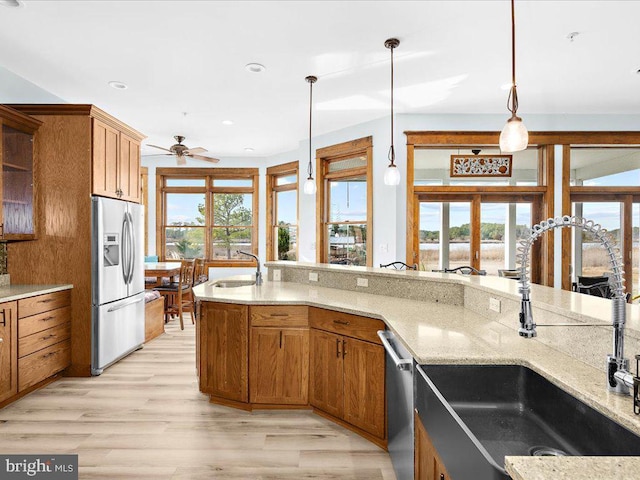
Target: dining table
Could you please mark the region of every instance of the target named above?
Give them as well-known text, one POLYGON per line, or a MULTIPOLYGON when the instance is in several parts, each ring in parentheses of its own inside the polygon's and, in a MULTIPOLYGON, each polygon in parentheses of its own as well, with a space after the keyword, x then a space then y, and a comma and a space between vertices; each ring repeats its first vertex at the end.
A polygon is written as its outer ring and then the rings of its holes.
POLYGON ((171 281, 172 278, 180 274, 181 264, 180 262, 144 262, 145 280, 145 288, 153 288, 162 285, 164 279, 171 281), (149 279, 156 278, 155 283, 149 279))

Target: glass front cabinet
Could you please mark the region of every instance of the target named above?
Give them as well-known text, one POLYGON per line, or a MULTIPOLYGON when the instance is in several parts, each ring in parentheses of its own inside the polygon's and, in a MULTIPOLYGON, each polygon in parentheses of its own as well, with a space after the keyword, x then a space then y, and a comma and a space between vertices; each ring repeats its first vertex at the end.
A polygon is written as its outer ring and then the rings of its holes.
POLYGON ((41 122, 33 118, 15 111, 8 107, 0 105, 0 125, 1 129, 0 154, 0 161, 2 176, 0 183, 0 189, 2 204, 0 211, 0 240, 8 241, 17 240, 31 240, 36 238, 36 224, 34 176, 35 163, 34 158, 34 138, 41 122))

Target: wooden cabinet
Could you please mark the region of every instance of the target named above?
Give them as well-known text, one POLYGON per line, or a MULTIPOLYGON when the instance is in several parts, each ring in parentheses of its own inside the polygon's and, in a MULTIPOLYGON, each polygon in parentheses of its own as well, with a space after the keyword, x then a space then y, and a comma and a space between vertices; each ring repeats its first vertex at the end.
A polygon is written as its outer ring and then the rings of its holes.
POLYGON ((250 364, 249 368, 250 398, 251 403, 278 405, 308 405, 309 364, 309 335, 307 306, 251 306, 250 311, 250 364))
POLYGON ((414 466, 414 476, 415 480, 451 480, 449 475, 417 413, 418 412, 414 412, 415 459, 414 466))
POLYGON ((384 323, 378 320, 337 312, 314 308, 309 308, 311 332, 311 348, 310 403, 316 408, 348 423, 380 439, 386 438, 385 369, 384 349, 380 344, 376 332, 385 328, 384 323))
POLYGON ((93 194, 136 202, 140 202, 141 197, 140 182, 140 142, 128 136, 117 129, 93 117, 92 124, 92 134, 93 194))
POLYGON ((0 402, 17 394, 18 377, 17 362, 17 323, 18 319, 17 308, 17 302, 0 303, 0 402))
POLYGON ((0 106, 0 162, 1 166, 0 191, 1 206, 0 211, 0 239, 7 240, 31 240, 35 238, 36 232, 34 173, 35 164, 34 153, 34 135, 41 123, 8 107, 0 106))
POLYGON ((198 330, 200 386, 201 391, 220 398, 238 402, 248 402, 248 338, 249 334, 248 307, 244 305, 217 303, 213 302, 202 302, 200 309, 199 326, 198 330))
POLYGON ((68 367, 71 360, 71 347, 70 343, 71 331, 71 296, 69 290, 26 298, 18 301, 18 392, 22 391, 52 376, 68 367))

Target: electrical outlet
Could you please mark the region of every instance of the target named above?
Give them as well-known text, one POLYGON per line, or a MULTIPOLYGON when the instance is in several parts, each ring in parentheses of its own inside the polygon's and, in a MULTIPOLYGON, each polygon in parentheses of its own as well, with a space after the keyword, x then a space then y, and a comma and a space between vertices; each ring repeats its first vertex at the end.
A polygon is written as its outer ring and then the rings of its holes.
POLYGON ((501 309, 501 301, 498 299, 490 297, 489 305, 489 309, 496 312, 500 313, 501 309))
POLYGON ((274 270, 273 271, 273 281, 281 281, 281 275, 282 271, 280 269, 276 269, 274 270))
POLYGON ((360 287, 368 287, 368 279, 364 278, 357 278, 357 286, 360 287))
POLYGON ((316 282, 318 281, 318 273, 316 272, 309 272, 309 281, 316 282))

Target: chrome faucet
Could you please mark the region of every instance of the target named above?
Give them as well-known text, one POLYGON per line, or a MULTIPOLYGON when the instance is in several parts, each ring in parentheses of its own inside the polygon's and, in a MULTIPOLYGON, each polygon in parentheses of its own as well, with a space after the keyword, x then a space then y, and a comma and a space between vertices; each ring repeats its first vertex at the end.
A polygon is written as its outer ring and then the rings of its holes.
POLYGON ((630 387, 634 386, 633 375, 628 371, 629 365, 629 360, 624 358, 624 331, 626 319, 626 300, 624 292, 624 272, 620 252, 613 239, 604 228, 592 221, 579 217, 565 215, 564 217, 550 218, 532 227, 528 236, 519 241, 517 260, 520 265, 519 293, 522 297, 521 302, 519 335, 528 338, 537 336, 530 300, 529 269, 530 260, 529 256, 532 244, 544 233, 556 228, 573 227, 589 232, 605 247, 613 273, 613 278, 609 281, 613 292, 612 305, 613 347, 614 353, 607 355, 607 382, 609 390, 621 394, 630 394, 630 387))
POLYGON ((257 264, 257 269, 255 275, 256 283, 254 283, 258 286, 262 285, 263 281, 262 278, 262 274, 260 268, 260 261, 258 257, 257 256, 250 253, 238 250, 235 252, 238 254, 242 254, 248 256, 249 256, 255 259, 257 264))

